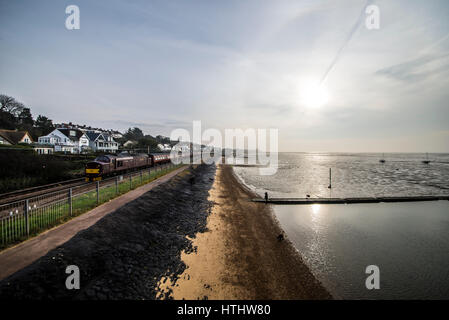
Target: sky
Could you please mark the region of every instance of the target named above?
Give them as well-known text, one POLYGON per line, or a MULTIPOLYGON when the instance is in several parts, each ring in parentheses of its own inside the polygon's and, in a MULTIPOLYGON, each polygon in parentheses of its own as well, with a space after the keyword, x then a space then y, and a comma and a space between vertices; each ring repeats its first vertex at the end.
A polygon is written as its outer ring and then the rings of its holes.
POLYGON ((147 134, 168 136, 176 128, 192 128, 192 120, 201 120, 203 128, 231 129, 236 128, 278 128, 280 151, 312 152, 317 151, 344 152, 449 152, 449 2, 442 0, 378 0, 311 1, 299 0, 215 0, 129 1, 119 0, 97 1, 10 1, 0 0, 0 93, 12 96, 30 107, 34 117, 42 113, 57 122, 70 122, 124 131, 129 127, 138 126, 147 134), (80 30, 68 30, 65 26, 67 5, 77 5, 80 10, 80 30), (365 25, 367 5, 377 5, 380 15, 379 29, 368 29, 365 25))

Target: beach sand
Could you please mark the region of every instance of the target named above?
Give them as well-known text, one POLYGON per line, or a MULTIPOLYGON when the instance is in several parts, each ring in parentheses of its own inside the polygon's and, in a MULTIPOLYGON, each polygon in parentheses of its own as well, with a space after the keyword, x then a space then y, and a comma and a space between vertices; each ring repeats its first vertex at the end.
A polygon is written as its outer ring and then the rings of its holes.
POLYGON ((217 170, 214 183, 209 193, 209 200, 214 204, 207 219, 206 232, 198 233, 192 243, 195 250, 181 253, 181 258, 186 265, 185 271, 175 278, 165 277, 158 283, 158 290, 162 293, 170 292, 169 297, 176 299, 331 299, 330 295, 311 273, 287 238, 281 242, 276 238, 282 231, 269 205, 250 202, 256 195, 239 183, 230 166, 221 164, 217 170))

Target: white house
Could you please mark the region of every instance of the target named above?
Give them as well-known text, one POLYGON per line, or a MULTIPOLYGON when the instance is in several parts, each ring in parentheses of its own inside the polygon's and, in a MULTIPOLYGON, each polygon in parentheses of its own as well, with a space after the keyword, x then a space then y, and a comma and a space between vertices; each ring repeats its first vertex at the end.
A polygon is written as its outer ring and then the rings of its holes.
POLYGON ((113 153, 117 152, 118 148, 118 143, 114 141, 113 137, 110 135, 104 133, 90 132, 86 132, 86 134, 89 140, 89 146, 93 151, 98 152, 106 152, 113 153))
POLYGON ((168 144, 158 144, 157 147, 162 151, 170 151, 172 149, 170 145, 168 144))
POLYGON ((15 145, 21 143, 25 143, 29 144, 33 142, 32 138, 31 137, 27 131, 9 130, 4 129, 0 129, 0 144, 11 145, 15 145))
POLYGON ((137 141, 131 140, 127 140, 124 144, 123 142, 123 146, 127 148, 130 147, 132 147, 137 144, 137 141))
POLYGON ((53 132, 45 136, 42 136, 38 138, 38 143, 41 144, 45 144, 54 145, 61 142, 61 139, 60 135, 54 134, 53 135, 53 132))
POLYGON ((33 148, 37 154, 53 154, 54 150, 54 148, 52 145, 40 144, 33 144, 33 148))
POLYGON ((114 132, 111 132, 111 136, 115 139, 119 139, 123 138, 123 136, 120 132, 116 131, 112 131, 114 132))
POLYGON ((85 133, 78 129, 59 128, 52 131, 49 135, 38 137, 38 143, 41 144, 54 145, 54 152, 60 152, 79 153, 85 150, 89 145, 89 139, 85 133))

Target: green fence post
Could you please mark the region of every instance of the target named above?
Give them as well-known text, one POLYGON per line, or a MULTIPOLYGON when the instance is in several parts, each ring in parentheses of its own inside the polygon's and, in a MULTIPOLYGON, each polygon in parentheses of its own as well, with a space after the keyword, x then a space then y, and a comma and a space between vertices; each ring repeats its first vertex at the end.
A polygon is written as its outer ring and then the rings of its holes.
POLYGON ((97 206, 99 203, 99 181, 96 182, 96 186, 97 200, 97 206))
POLYGON ((0 219, 1 221, 2 237, 2 244, 3 246, 6 242, 5 230, 4 223, 4 219, 2 219, 4 218, 0 219))
POLYGON ((132 188, 132 174, 130 174, 129 181, 130 182, 129 189, 130 191, 132 188))
POLYGON ((29 199, 26 199, 25 201, 25 205, 24 210, 25 220, 27 236, 29 236, 30 227, 29 222, 29 199))
POLYGON ((68 196, 69 212, 69 216, 71 217, 73 212, 72 199, 72 188, 70 188, 69 191, 68 196))
POLYGON ((118 175, 115 180, 116 194, 118 194, 118 178, 119 180, 118 175))

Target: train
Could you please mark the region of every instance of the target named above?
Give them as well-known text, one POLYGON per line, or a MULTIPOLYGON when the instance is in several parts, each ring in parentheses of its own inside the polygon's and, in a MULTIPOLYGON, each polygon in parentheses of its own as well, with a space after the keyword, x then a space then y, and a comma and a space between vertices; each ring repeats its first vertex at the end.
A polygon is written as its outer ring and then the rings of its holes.
POLYGON ((92 161, 88 162, 85 167, 85 181, 89 182, 102 180, 104 177, 117 175, 127 172, 145 168, 158 166, 170 162, 170 154, 159 154, 155 153, 151 154, 143 154, 131 155, 127 153, 122 153, 118 155, 102 155, 97 157, 92 161))

